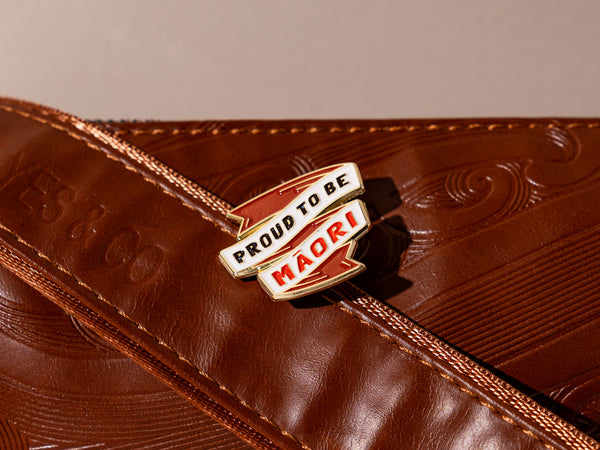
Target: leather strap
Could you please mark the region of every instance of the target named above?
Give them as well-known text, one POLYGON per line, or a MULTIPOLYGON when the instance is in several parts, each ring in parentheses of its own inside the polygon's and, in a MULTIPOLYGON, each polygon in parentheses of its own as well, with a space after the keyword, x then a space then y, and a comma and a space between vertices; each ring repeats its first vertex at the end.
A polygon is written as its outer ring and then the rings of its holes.
POLYGON ((322 295, 332 302, 316 307, 270 302, 256 285, 232 280, 216 261, 218 250, 232 243, 232 230, 222 216, 229 206, 131 146, 76 118, 29 104, 5 100, 0 106, 1 155, 0 262, 211 416, 259 448, 435 447, 442 440, 460 448, 467 440, 474 448, 500 442, 503 447, 534 448, 598 448, 596 443, 396 313, 350 285, 322 295))
POLYGON ((251 195, 309 170, 346 160, 358 161, 367 183, 365 198, 375 227, 359 243, 360 258, 368 270, 353 281, 361 288, 510 381, 569 422, 597 439, 600 435, 600 319, 598 303, 600 296, 600 259, 595 257, 599 248, 600 124, 598 119, 566 118, 514 119, 477 119, 399 120, 340 120, 110 123, 105 126, 235 205, 245 201, 251 195))

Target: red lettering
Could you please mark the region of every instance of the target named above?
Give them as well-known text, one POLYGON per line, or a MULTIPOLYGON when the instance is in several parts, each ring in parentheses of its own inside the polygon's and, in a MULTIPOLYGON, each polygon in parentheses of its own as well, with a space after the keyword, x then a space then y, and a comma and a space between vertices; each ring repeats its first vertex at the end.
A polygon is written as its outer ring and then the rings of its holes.
POLYGON ((281 271, 274 271, 272 274, 273 276, 280 286, 284 286, 285 282, 283 278, 286 276, 291 280, 295 278, 295 277, 290 268, 289 265, 285 264, 281 269, 281 271))
POLYGON ((297 261, 299 272, 303 272, 305 270, 305 266, 307 265, 311 265, 312 261, 308 258, 302 254, 298 254, 297 261))
POLYGON ((312 252, 315 257, 318 257, 322 255, 327 249, 327 245, 324 239, 323 238, 319 238, 313 242, 310 247, 312 252), (316 245, 320 243, 321 249, 322 250, 318 251, 317 250, 316 245))
POLYGON ((342 223, 338 221, 334 223, 329 227, 327 231, 333 243, 337 242, 338 238, 338 236, 342 236, 346 234, 346 232, 341 230, 342 226, 342 223))
POLYGON ((352 211, 348 211, 345 215, 345 216, 353 229, 357 224, 357 223, 352 213, 352 211))

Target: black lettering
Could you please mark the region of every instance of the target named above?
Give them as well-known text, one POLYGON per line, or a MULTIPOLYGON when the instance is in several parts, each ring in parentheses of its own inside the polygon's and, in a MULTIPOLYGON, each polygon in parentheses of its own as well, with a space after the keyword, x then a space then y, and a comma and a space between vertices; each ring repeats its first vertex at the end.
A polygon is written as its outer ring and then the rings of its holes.
POLYGON ((293 227, 294 223, 293 217, 288 215, 283 218, 282 221, 286 229, 286 230, 290 230, 293 227))
POLYGON ((279 223, 275 225, 277 226, 271 228, 270 230, 272 234, 275 239, 279 239, 282 236, 283 232, 281 225, 279 223))
POLYGON ((243 257, 245 253, 243 250, 242 250, 235 252, 233 256, 237 261, 238 263, 242 263, 243 261, 243 257))
POLYGON ((329 182, 324 185, 325 192, 326 190, 327 195, 331 195, 334 191, 335 193, 336 188, 333 183, 334 182, 329 182))
POLYGON ((263 247, 266 248, 270 246, 272 242, 272 241, 269 235, 268 234, 264 234, 260 236, 260 241, 263 247))
POLYGON ((307 212, 304 206, 305 202, 302 202, 301 204, 297 206, 297 210, 298 208, 302 213, 304 215, 308 214, 307 213, 307 212))
POLYGON ((320 200, 317 194, 312 194, 308 199, 309 202, 312 207, 316 206, 319 202, 320 200))
POLYGON ((259 244, 252 242, 254 243, 251 243, 246 246, 246 250, 248 251, 249 255, 249 256, 253 256, 258 253, 262 251, 257 248, 257 245, 259 244))
POLYGON ((343 174, 339 176, 336 179, 340 188, 344 186, 349 184, 349 182, 343 178, 347 175, 345 174, 343 174))

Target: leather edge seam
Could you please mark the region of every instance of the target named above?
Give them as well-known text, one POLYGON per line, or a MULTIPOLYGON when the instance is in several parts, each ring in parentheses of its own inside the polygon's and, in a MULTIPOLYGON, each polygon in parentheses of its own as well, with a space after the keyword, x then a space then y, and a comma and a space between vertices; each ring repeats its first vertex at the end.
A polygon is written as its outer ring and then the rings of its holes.
MULTIPOLYGON (((408 319, 402 320, 396 320, 396 324, 392 323, 388 318, 390 314, 387 307, 378 302, 359 288, 349 283, 345 284, 355 291, 356 297, 352 296, 351 303, 373 316, 381 320, 393 330, 403 332, 410 341, 432 353, 436 357, 448 364, 455 370, 486 390, 500 401, 512 406, 520 414, 527 418, 568 445, 578 449, 589 448, 600 448, 596 441, 585 435, 570 424, 565 422, 539 405, 512 386, 505 387, 501 385, 505 382, 491 374, 460 353, 440 342, 426 331, 412 325, 408 319), (537 408, 551 417, 543 417, 552 421, 558 421, 554 426, 548 425, 529 408, 537 408), (577 441, 582 439, 590 447, 581 447, 577 441), (511 395, 511 389, 517 393, 516 398, 507 398, 506 395, 511 395), (470 374, 467 369, 476 369, 470 374), (516 401, 520 403, 525 407, 516 405, 516 401), (464 368, 465 364, 473 366, 464 368)), ((366 323, 386 339, 394 339, 379 331, 375 325, 366 323)), ((362 321, 360 317, 349 311, 357 320, 362 321)), ((447 374, 440 373, 445 379, 447 374)), ((337 308, 344 308, 336 304, 337 308)), ((519 428, 521 428, 518 424, 514 424, 519 428)))
POLYGON ((545 447, 552 450, 556 450, 556 447, 546 441, 525 428, 509 417, 501 412, 498 408, 482 399, 477 394, 461 385, 457 380, 449 376, 421 357, 416 353, 405 347, 393 338, 377 329, 377 327, 361 318, 345 307, 340 305, 336 301, 331 300, 335 306, 372 330, 391 343, 396 347, 430 369, 460 390, 468 395, 475 401, 481 405, 486 407, 503 420, 528 436, 540 442, 545 447))
MULTIPOLYGON (((170 128, 142 128, 123 130, 111 130, 113 134, 120 136, 133 135, 152 135, 167 134, 174 135, 183 134, 196 135, 200 134, 209 135, 219 135, 228 134, 232 135, 243 134, 257 135, 262 134, 308 134, 347 133, 351 134, 358 133, 381 133, 427 131, 468 131, 477 130, 492 131, 506 129, 510 130, 518 128, 533 129, 542 128, 551 129, 557 127, 557 123, 547 122, 533 122, 529 123, 521 122, 484 124, 476 122, 463 125, 459 124, 440 125, 435 123, 420 125, 371 126, 367 127, 357 126, 339 127, 341 126, 321 127, 313 126, 302 128, 298 127, 280 128, 271 127, 229 128, 170 128)), ((571 122, 563 125, 567 128, 600 128, 600 122, 571 122)))
POLYGON ((126 313, 98 293, 92 288, 84 282, 79 280, 76 276, 66 269, 54 262, 48 257, 36 249, 26 241, 0 222, 0 228, 13 237, 18 242, 26 247, 38 256, 69 277, 78 285, 89 293, 95 298, 111 307, 114 311, 138 329, 153 339, 159 345, 166 349, 173 354, 180 360, 195 370, 198 374, 217 386, 221 390, 229 395, 248 410, 259 417, 263 421, 269 424, 279 430, 281 434, 297 443, 304 450, 311 450, 310 447, 303 443, 290 433, 282 428, 270 419, 255 409, 242 399, 226 387, 200 369, 188 359, 180 354, 174 349, 133 319, 126 313))
MULTIPOLYGON (((66 128, 24 111, 8 106, 0 104, 0 109, 10 113, 18 115, 35 121, 51 127, 65 133, 71 137, 83 143, 92 150, 100 152, 108 158, 122 165, 125 169, 137 174, 146 181, 157 187, 160 191, 176 200, 185 207, 193 211, 214 225, 222 231, 233 236, 232 232, 224 227, 216 221, 184 201, 180 198, 162 187, 158 182, 148 177, 134 167, 126 163, 122 160, 113 155, 108 153, 98 146, 87 141, 84 137, 72 132, 66 128)), ((224 210, 216 209, 209 205, 208 206, 216 212, 224 215, 224 210)), ((203 192, 198 193, 203 195, 203 192)))

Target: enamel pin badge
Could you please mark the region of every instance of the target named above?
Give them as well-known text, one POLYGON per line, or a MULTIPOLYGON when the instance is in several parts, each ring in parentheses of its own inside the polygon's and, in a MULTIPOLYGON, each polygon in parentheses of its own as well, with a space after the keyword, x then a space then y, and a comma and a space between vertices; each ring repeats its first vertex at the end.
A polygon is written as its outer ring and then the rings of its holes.
POLYGON ((364 186, 357 166, 353 163, 345 163, 319 169, 291 180, 272 189, 230 211, 227 218, 240 224, 236 243, 220 252, 220 260, 234 278, 243 278, 256 275, 259 283, 274 300, 289 300, 322 290, 344 281, 366 269, 364 264, 351 259, 354 254, 357 240, 369 230, 370 223, 365 204, 360 200, 350 200, 364 192, 364 186))

